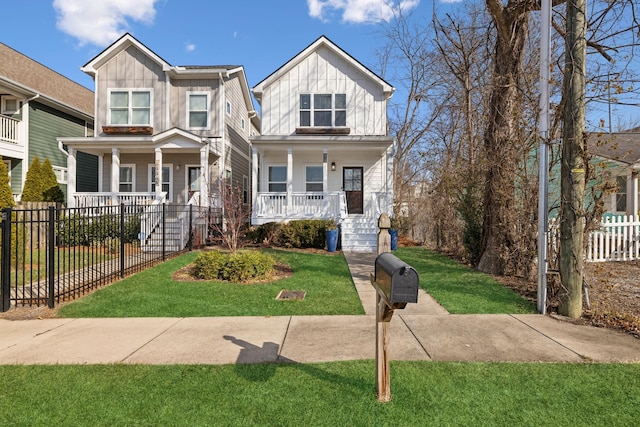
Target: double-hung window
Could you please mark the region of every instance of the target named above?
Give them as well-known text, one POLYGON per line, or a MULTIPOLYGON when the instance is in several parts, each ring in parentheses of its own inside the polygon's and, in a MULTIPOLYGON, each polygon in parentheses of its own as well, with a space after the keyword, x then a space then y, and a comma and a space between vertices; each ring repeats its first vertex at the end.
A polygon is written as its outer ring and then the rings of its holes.
POLYGON ((205 92, 187 92, 188 115, 187 120, 189 129, 201 129, 199 130, 209 129, 209 95, 205 92))
POLYGON ((300 105, 299 109, 300 113, 300 126, 305 127, 342 127, 346 126, 346 94, 300 94, 300 105))
POLYGON ((140 125, 149 126, 151 123, 151 89, 112 89, 109 94, 109 124, 114 125, 140 125))
POLYGON ((121 164, 119 171, 119 192, 134 192, 135 172, 135 165, 125 165, 121 164))
POLYGON ((306 192, 323 192, 323 166, 313 166, 306 166, 306 192))
POLYGON ((616 179, 618 189, 615 195, 616 207, 616 212, 626 212, 627 208, 627 180, 626 176, 618 176, 616 179))
POLYGON ((269 192, 287 192, 287 166, 269 166, 268 171, 268 184, 269 192))
MULTIPOLYGON (((172 198, 172 169, 173 169, 171 164, 163 164, 162 169, 162 191, 167 193, 167 197, 170 201, 172 198)), ((156 191, 156 167, 153 165, 149 165, 149 191, 153 193, 156 191)))

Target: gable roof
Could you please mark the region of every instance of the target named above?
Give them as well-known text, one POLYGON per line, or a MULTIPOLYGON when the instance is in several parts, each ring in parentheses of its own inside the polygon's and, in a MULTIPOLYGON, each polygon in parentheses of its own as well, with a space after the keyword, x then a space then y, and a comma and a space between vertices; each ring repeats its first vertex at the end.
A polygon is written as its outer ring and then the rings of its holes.
POLYGON ((330 40, 326 36, 322 35, 312 43, 299 53, 256 85, 252 90, 256 98, 260 101, 262 93, 265 87, 277 80, 296 66, 311 54, 323 47, 325 47, 344 60, 352 64, 354 67, 372 80, 378 83, 386 97, 390 98, 396 89, 383 79, 330 40))
POLYGON ((627 132, 605 133, 590 133, 587 138, 589 151, 596 156, 611 160, 623 165, 640 167, 640 133, 637 129, 627 132))
POLYGON ((38 95, 42 101, 54 104, 57 108, 61 107, 81 113, 86 116, 93 117, 94 103, 94 93, 90 90, 4 44, 0 42, 0 83, 9 87, 30 97, 38 95))

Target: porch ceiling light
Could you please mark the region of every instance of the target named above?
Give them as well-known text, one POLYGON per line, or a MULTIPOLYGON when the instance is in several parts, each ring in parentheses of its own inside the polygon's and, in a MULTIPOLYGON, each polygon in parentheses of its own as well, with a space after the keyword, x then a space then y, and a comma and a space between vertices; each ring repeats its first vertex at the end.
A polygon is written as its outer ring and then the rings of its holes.
POLYGON ((336 170, 336 164, 335 162, 331 162, 331 170, 334 171, 336 170))

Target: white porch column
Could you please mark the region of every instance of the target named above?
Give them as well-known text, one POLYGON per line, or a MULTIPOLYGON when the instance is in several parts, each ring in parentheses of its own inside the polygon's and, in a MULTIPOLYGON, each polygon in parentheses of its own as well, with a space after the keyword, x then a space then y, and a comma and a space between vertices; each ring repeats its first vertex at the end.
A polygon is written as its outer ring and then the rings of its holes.
POLYGON ((323 147, 323 191, 324 193, 328 192, 328 151, 327 147, 323 147))
POLYGON ((67 168, 67 206, 72 208, 76 206, 75 201, 75 194, 77 190, 77 150, 72 147, 68 147, 67 168))
MULTIPOLYGON (((155 151, 155 193, 158 197, 162 192, 162 152, 161 148, 156 148, 155 151)), ((167 195, 169 197, 171 196, 167 195)))
POLYGON ((119 184, 120 154, 120 150, 117 148, 112 148, 112 153, 111 176, 111 192, 112 204, 115 205, 118 203, 119 184))
POLYGON ((288 212, 290 212, 293 204, 292 198, 293 174, 293 148, 289 146, 287 157, 287 200, 288 212))
POLYGON ((630 205, 629 207, 634 221, 638 220, 639 201, 638 196, 638 172, 636 169, 632 169, 631 173, 630 188, 628 192, 628 202, 630 205))
POLYGON ((200 189, 201 193, 200 198, 200 205, 208 208, 211 194, 210 195, 209 174, 209 144, 208 144, 200 149, 200 166, 201 170, 200 181, 200 189))
POLYGON ((253 147, 252 150, 252 165, 251 163, 252 171, 252 187, 251 185, 252 193, 252 212, 255 212, 258 190, 258 177, 259 163, 258 165, 259 160, 257 148, 253 147))

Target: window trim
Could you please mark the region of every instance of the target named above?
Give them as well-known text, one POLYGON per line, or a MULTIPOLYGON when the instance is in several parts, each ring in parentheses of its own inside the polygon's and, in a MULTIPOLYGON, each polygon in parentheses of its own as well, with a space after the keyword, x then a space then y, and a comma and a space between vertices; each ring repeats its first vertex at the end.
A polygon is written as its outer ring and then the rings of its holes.
POLYGON ((299 127, 306 128, 325 128, 329 127, 334 128, 343 128, 347 127, 347 97, 346 93, 338 93, 334 92, 328 93, 300 92, 298 96, 298 113, 297 118, 299 127), (331 125, 315 125, 315 112, 328 111, 328 109, 315 109, 315 97, 321 95, 331 95, 331 125), (336 109, 336 95, 343 95, 345 98, 345 108, 336 109), (336 112, 344 110, 345 120, 344 124, 336 125, 336 112), (310 97, 308 109, 302 109, 301 96, 307 95, 310 97), (304 112, 309 112, 309 125, 302 125, 301 114, 304 112))
MULTIPOLYGON (((167 183, 168 185, 167 196, 167 200, 172 201, 173 199, 173 163, 163 163, 162 166, 163 169, 168 168, 169 172, 169 179, 167 183)), ((152 170, 155 168, 155 164, 151 163, 148 166, 148 192, 153 194, 156 190, 152 188, 155 184, 155 175, 152 170)), ((163 186, 165 183, 163 180, 163 186)))
POLYGON ((226 100, 225 109, 226 114, 230 116, 231 116, 232 110, 232 106, 230 101, 228 100, 226 100))
POLYGON ((210 123, 211 119, 210 108, 210 93, 205 91, 186 91, 186 124, 188 129, 193 130, 209 130, 211 127, 210 123), (191 126, 190 117, 190 112, 204 112, 206 113, 206 127, 191 126), (199 96, 206 96, 206 106, 207 106, 205 110, 191 110, 190 107, 190 98, 192 95, 199 96))
POLYGON ((4 115, 8 115, 8 116, 16 114, 20 111, 22 105, 21 104, 22 99, 16 96, 2 96, 1 99, 2 100, 0 108, 1 108, 0 113, 4 115), (16 109, 14 110, 7 110, 6 103, 9 100, 15 100, 16 102, 16 109))
POLYGON ((614 196, 614 208, 616 213, 623 212, 627 212, 628 190, 628 183, 626 175, 617 175, 616 178, 616 184, 618 188, 614 196), (623 202, 624 204, 624 209, 619 210, 619 204, 623 202), (619 185, 623 182, 623 186, 619 185))
POLYGON ((153 111, 154 99, 153 88, 109 88, 107 91, 107 122, 109 126, 152 126, 153 122, 153 111), (149 94, 149 123, 133 123, 132 118, 133 108, 131 104, 132 97, 131 95, 135 92, 143 92, 149 94), (111 96, 113 92, 127 92, 129 97, 127 108, 128 114, 127 124, 119 124, 113 123, 112 118, 111 96))
MULTIPOLYGON (((136 192, 136 165, 134 164, 120 164, 120 169, 125 168, 131 168, 132 172, 131 191, 129 192, 136 192)), ((122 180, 119 179, 119 185, 123 184, 122 180)), ((122 191, 119 187, 118 189, 119 192, 125 192, 127 191, 122 191)))
POLYGON ((247 175, 243 175, 242 178, 242 192, 243 204, 247 205, 248 204, 250 203, 249 196, 249 179, 247 175))

